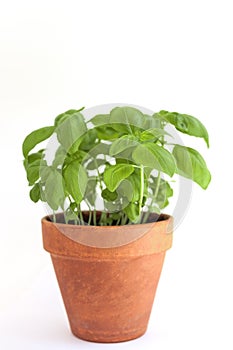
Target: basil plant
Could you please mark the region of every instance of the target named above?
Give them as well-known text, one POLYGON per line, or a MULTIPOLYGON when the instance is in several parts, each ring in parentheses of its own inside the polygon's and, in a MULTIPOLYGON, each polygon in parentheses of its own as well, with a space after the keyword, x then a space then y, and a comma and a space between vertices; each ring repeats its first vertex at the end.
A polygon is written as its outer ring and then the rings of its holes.
POLYGON ((204 125, 196 118, 186 114, 164 111, 150 115, 145 114, 135 108, 126 106, 113 108, 109 114, 100 114, 87 121, 83 118, 82 110, 70 110, 57 116, 54 121, 54 125, 41 128, 32 132, 24 139, 23 146, 24 164, 30 189, 30 197, 33 202, 41 201, 46 202, 53 212, 53 221, 57 218, 57 210, 62 212, 65 223, 78 224, 105 225, 119 225, 148 222, 151 213, 158 213, 169 204, 169 198, 173 196, 171 181, 174 174, 190 179, 205 189, 208 187, 211 177, 210 173, 203 158, 197 150, 176 143, 167 130, 168 125, 176 128, 179 132, 204 139, 209 148, 209 140, 208 133, 204 125), (45 148, 41 149, 36 146, 52 136, 56 138, 57 146, 51 161, 47 159, 45 148), (100 200, 102 207, 101 211, 97 211, 100 200))

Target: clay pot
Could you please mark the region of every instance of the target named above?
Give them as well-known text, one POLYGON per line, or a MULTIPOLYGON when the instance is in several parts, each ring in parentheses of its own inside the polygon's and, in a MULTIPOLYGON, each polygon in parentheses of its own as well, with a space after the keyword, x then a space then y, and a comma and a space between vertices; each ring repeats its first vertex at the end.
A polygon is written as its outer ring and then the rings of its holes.
POLYGON ((144 334, 147 328, 155 294, 163 264, 166 250, 172 246, 172 229, 173 221, 171 216, 161 214, 159 221, 138 225, 112 226, 82 226, 50 222, 49 217, 42 218, 42 227, 44 248, 50 253, 73 335, 82 339, 95 342, 121 342, 137 338, 144 334), (88 245, 84 244, 85 236, 90 238, 88 245), (109 247, 103 247, 105 241, 104 236, 109 247), (96 239, 96 246, 92 245, 96 239))

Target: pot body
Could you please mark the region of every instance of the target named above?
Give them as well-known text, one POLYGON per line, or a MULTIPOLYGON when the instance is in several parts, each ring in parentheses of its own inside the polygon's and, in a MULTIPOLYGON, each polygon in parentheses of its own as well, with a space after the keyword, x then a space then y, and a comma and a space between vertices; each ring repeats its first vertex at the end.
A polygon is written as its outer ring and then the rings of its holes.
POLYGON ((42 227, 44 247, 50 253, 68 317, 72 333, 82 339, 97 342, 119 342, 134 339, 144 334, 147 328, 155 294, 163 264, 166 250, 170 248, 172 243, 172 218, 164 215, 163 220, 148 224, 119 226, 121 227, 102 227, 78 226, 52 223, 46 218, 42 218, 42 227), (110 240, 112 235, 113 247, 105 248, 90 246, 79 243, 79 235, 83 235, 83 230, 87 230, 87 234, 94 233, 98 238, 98 231, 104 232, 110 240), (117 234, 121 235, 122 230, 130 235, 135 229, 144 230, 145 234, 124 245, 115 246, 114 240, 117 234))

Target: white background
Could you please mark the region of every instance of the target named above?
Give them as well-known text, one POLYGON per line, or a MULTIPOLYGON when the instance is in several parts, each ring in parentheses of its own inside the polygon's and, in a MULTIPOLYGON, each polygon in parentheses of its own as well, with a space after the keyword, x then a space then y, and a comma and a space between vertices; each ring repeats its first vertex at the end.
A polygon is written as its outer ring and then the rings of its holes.
POLYGON ((0 349, 97 349, 107 348, 186 349, 232 349, 233 308, 232 207, 232 185, 231 180, 233 63, 232 38, 233 29, 231 1, 196 1, 103 0, 63 1, 16 1, 0 1, 0 131, 1 170, 0 293, 0 349), (194 139, 195 145, 205 157, 213 177, 211 185, 206 192, 194 185, 191 205, 182 224, 175 232, 173 248, 168 252, 158 290, 148 332, 143 338, 129 343, 105 346, 81 341, 70 335, 66 319, 48 254, 42 250, 40 226, 40 219, 45 213, 43 207, 30 202, 24 170, 22 166, 21 144, 25 136, 34 129, 51 124, 56 115, 68 109, 114 102, 133 103, 156 111, 163 109, 191 114, 199 118, 209 130, 211 148, 207 150, 202 140, 194 139))

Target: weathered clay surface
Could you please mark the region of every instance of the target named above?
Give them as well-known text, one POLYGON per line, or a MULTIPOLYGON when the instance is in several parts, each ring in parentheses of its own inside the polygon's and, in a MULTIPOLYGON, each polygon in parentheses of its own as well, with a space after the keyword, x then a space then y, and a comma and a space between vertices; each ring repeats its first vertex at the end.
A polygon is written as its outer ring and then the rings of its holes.
MULTIPOLYGON (((146 330, 165 255, 165 251, 171 247, 172 241, 172 218, 167 216, 164 220, 154 223, 146 234, 130 244, 112 248, 97 248, 83 245, 68 237, 71 229, 73 236, 75 227, 72 225, 56 224, 49 222, 46 218, 42 219, 42 225, 44 248, 51 253, 53 263, 73 334, 83 339, 96 342, 119 342, 136 338, 144 334, 146 330), (67 237, 59 229, 59 225, 63 225, 62 229, 67 231, 67 237)), ((101 230, 109 231, 109 227, 94 227, 96 231, 101 230)), ((130 232, 133 225, 123 227, 130 232)), ((88 229, 84 225, 83 230, 88 229)), ((80 226, 77 231, 80 232, 80 226)))

